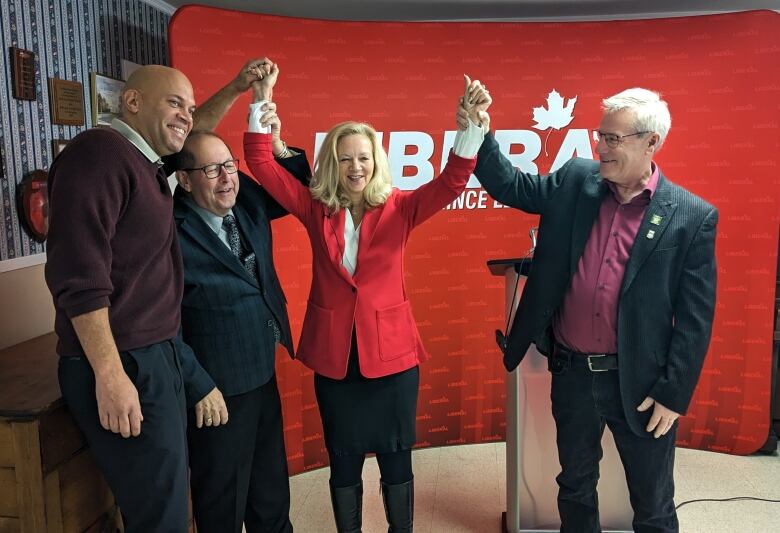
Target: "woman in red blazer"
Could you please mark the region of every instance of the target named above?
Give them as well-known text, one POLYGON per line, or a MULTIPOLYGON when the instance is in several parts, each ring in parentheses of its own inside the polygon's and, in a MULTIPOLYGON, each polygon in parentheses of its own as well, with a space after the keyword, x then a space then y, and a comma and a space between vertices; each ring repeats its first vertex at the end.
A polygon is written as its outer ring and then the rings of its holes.
MULTIPOLYGON (((308 189, 274 161, 274 149, 281 152, 287 149, 279 141, 279 121, 272 106, 257 100, 250 107, 249 131, 244 136, 245 157, 255 179, 287 210, 302 222, 311 240, 313 278, 296 357, 315 372, 315 389, 331 465, 331 496, 337 527, 340 532, 361 531, 362 469, 366 452, 376 453, 386 514, 392 532, 412 531, 413 481, 410 452, 415 441, 415 419, 419 375, 418 364, 428 359, 414 320, 404 281, 403 268, 404 249, 411 230, 453 201, 464 189, 475 164, 474 157, 484 136, 483 128, 474 125, 465 132, 459 132, 442 175, 412 192, 392 188, 388 159, 373 129, 364 123, 346 122, 334 126, 324 139, 308 189), (263 124, 270 124, 272 133, 260 133, 263 124)), ((487 97, 479 82, 466 83, 465 101, 473 101, 487 97)), ((258 77, 278 75, 278 66, 267 63, 258 77)))

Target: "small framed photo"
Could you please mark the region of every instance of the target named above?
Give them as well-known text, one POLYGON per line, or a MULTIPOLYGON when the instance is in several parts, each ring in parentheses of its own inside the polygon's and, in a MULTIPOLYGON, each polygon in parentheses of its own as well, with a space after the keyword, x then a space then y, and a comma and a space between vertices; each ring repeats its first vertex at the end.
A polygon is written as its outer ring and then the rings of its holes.
POLYGON ((67 144, 68 144, 69 140, 65 139, 52 139, 52 159, 56 158, 60 154, 67 144))
POLYGON ((123 59, 121 61, 121 68, 122 78, 126 81, 133 72, 143 65, 123 59))
POLYGON ((91 79, 92 107, 92 118, 94 126, 110 126, 112 120, 120 115, 120 109, 121 93, 125 82, 108 76, 92 72, 90 75, 91 79))

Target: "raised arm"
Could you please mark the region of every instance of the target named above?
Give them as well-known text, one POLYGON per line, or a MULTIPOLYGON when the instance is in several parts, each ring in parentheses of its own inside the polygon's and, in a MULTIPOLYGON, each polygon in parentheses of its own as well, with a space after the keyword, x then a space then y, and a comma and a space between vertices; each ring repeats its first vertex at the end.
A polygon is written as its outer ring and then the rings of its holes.
MULTIPOLYGON (((199 129, 214 130, 224 117, 238 98, 252 87, 253 82, 262 81, 265 77, 263 73, 265 65, 271 62, 266 58, 259 58, 248 61, 231 81, 197 108, 193 117, 193 129, 199 129)), ((264 99, 272 101, 273 89, 273 83, 266 83, 262 86, 265 93, 264 99)))
MULTIPOLYGON (((491 197, 505 205, 535 214, 543 213, 548 203, 557 189, 562 185, 571 166, 571 160, 556 171, 547 176, 541 176, 524 172, 513 166, 511 162, 500 150, 499 144, 492 133, 488 133, 479 149, 474 174, 491 197)), ((490 118, 486 111, 493 101, 483 84, 480 90, 466 91, 457 108, 456 121, 459 131, 465 131, 470 123, 479 123, 487 132, 490 124, 490 118)), ((481 85, 478 80, 469 81, 469 86, 481 85)))
POLYGON ((446 206, 463 192, 474 167, 476 155, 482 142, 489 123, 489 117, 486 111, 491 102, 490 96, 478 80, 472 81, 464 74, 464 92, 459 100, 462 105, 473 111, 474 116, 481 112, 477 121, 467 120, 467 129, 458 131, 446 166, 438 177, 399 199, 400 208, 407 212, 410 228, 418 225, 446 206), (476 111, 472 110, 477 105, 481 106, 476 111))
MULTIPOLYGON (((288 160, 298 156, 297 152, 290 150, 280 138, 281 122, 276 112, 276 104, 265 100, 266 94, 256 82, 253 86, 254 100, 250 107, 248 130, 244 137, 244 154, 253 179, 279 203, 283 209, 301 219, 309 213, 312 200, 308 187, 293 175, 274 159, 279 158, 288 160)), ((279 73, 279 66, 270 62, 266 67, 266 79, 275 83, 279 73)))

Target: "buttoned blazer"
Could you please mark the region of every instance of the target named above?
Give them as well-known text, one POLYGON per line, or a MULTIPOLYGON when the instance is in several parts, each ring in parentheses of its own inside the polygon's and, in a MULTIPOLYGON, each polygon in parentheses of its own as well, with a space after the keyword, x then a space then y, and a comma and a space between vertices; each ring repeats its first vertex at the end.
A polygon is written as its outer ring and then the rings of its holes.
POLYGON ((312 283, 296 356, 307 366, 323 376, 339 379, 346 375, 353 327, 356 335, 361 374, 370 378, 385 376, 411 368, 428 358, 420 338, 406 290, 403 271, 403 254, 411 230, 453 201, 464 189, 474 165, 474 159, 465 159, 452 154, 441 175, 413 191, 393 190, 385 204, 366 211, 361 222, 356 269, 352 277, 342 266, 346 209, 332 213, 322 203, 312 198, 310 192, 274 161, 271 153, 270 135, 246 133, 244 139, 245 158, 254 177, 282 206, 301 221, 308 234, 312 250, 312 283))
MULTIPOLYGON (((644 428, 652 410, 639 414, 635 409, 648 395, 679 414, 686 412, 698 380, 710 340, 716 289, 715 241, 718 212, 712 205, 673 183, 661 174, 630 253, 619 295, 618 312, 618 361, 623 407, 632 430, 639 435, 648 435, 644 428)), ((489 194, 501 203, 540 216, 538 236, 531 272, 525 285, 508 339, 504 362, 507 369, 512 370, 519 364, 532 341, 546 356, 552 349, 552 320, 571 282, 608 186, 598 173, 598 161, 574 158, 546 177, 521 172, 501 153, 493 135, 489 134, 479 151, 475 174, 489 194)))
MULTIPOLYGON (((174 215, 184 263, 184 291, 182 303, 182 332, 185 342, 191 346, 198 360, 225 395, 235 395, 252 390, 268 382, 274 374, 275 344, 272 327, 268 321, 275 319, 281 328, 281 343, 290 355, 294 354, 285 297, 274 267, 270 221, 288 214, 253 180, 240 172, 239 192, 233 211, 246 245, 255 252, 259 281, 249 274, 235 256, 185 199, 187 194, 179 186, 174 195, 174 215)), ((307 182, 311 174, 304 154, 282 161, 298 178, 307 182)))

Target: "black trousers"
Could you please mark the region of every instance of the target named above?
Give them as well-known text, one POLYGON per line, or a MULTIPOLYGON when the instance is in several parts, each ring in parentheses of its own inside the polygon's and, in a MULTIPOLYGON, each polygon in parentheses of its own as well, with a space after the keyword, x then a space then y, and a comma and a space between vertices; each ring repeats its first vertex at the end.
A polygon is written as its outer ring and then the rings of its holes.
POLYGON ((100 426, 95 393, 95 377, 87 358, 61 358, 59 365, 59 381, 64 400, 90 446, 90 450, 122 510, 126 533, 185 533, 188 528, 188 480, 186 438, 186 403, 176 341, 168 341, 142 348, 119 353, 124 369, 138 390, 143 418, 139 437, 124 438, 100 426))
POLYGON ((612 433, 624 468, 634 515, 633 528, 636 533, 679 532, 679 527, 673 500, 674 494, 673 468, 674 464, 676 425, 665 435, 655 440, 649 432, 646 437, 634 434, 628 426, 623 409, 617 370, 590 372, 584 357, 575 355, 568 359, 553 358, 550 362, 552 377, 552 412, 556 423, 558 455, 562 470, 556 479, 559 486, 558 503, 562 533, 583 533, 600 532, 596 486, 599 476, 599 462, 602 456, 601 440, 606 423, 612 433))
POLYGON ((194 412, 190 413, 188 436, 190 451, 191 483, 194 515, 198 533, 241 533, 244 522, 248 533, 265 532, 292 532, 292 526, 289 520, 290 499, 287 460, 285 451, 280 397, 275 375, 268 383, 247 393, 226 397, 229 419, 227 424, 215 427, 195 427, 194 412))

